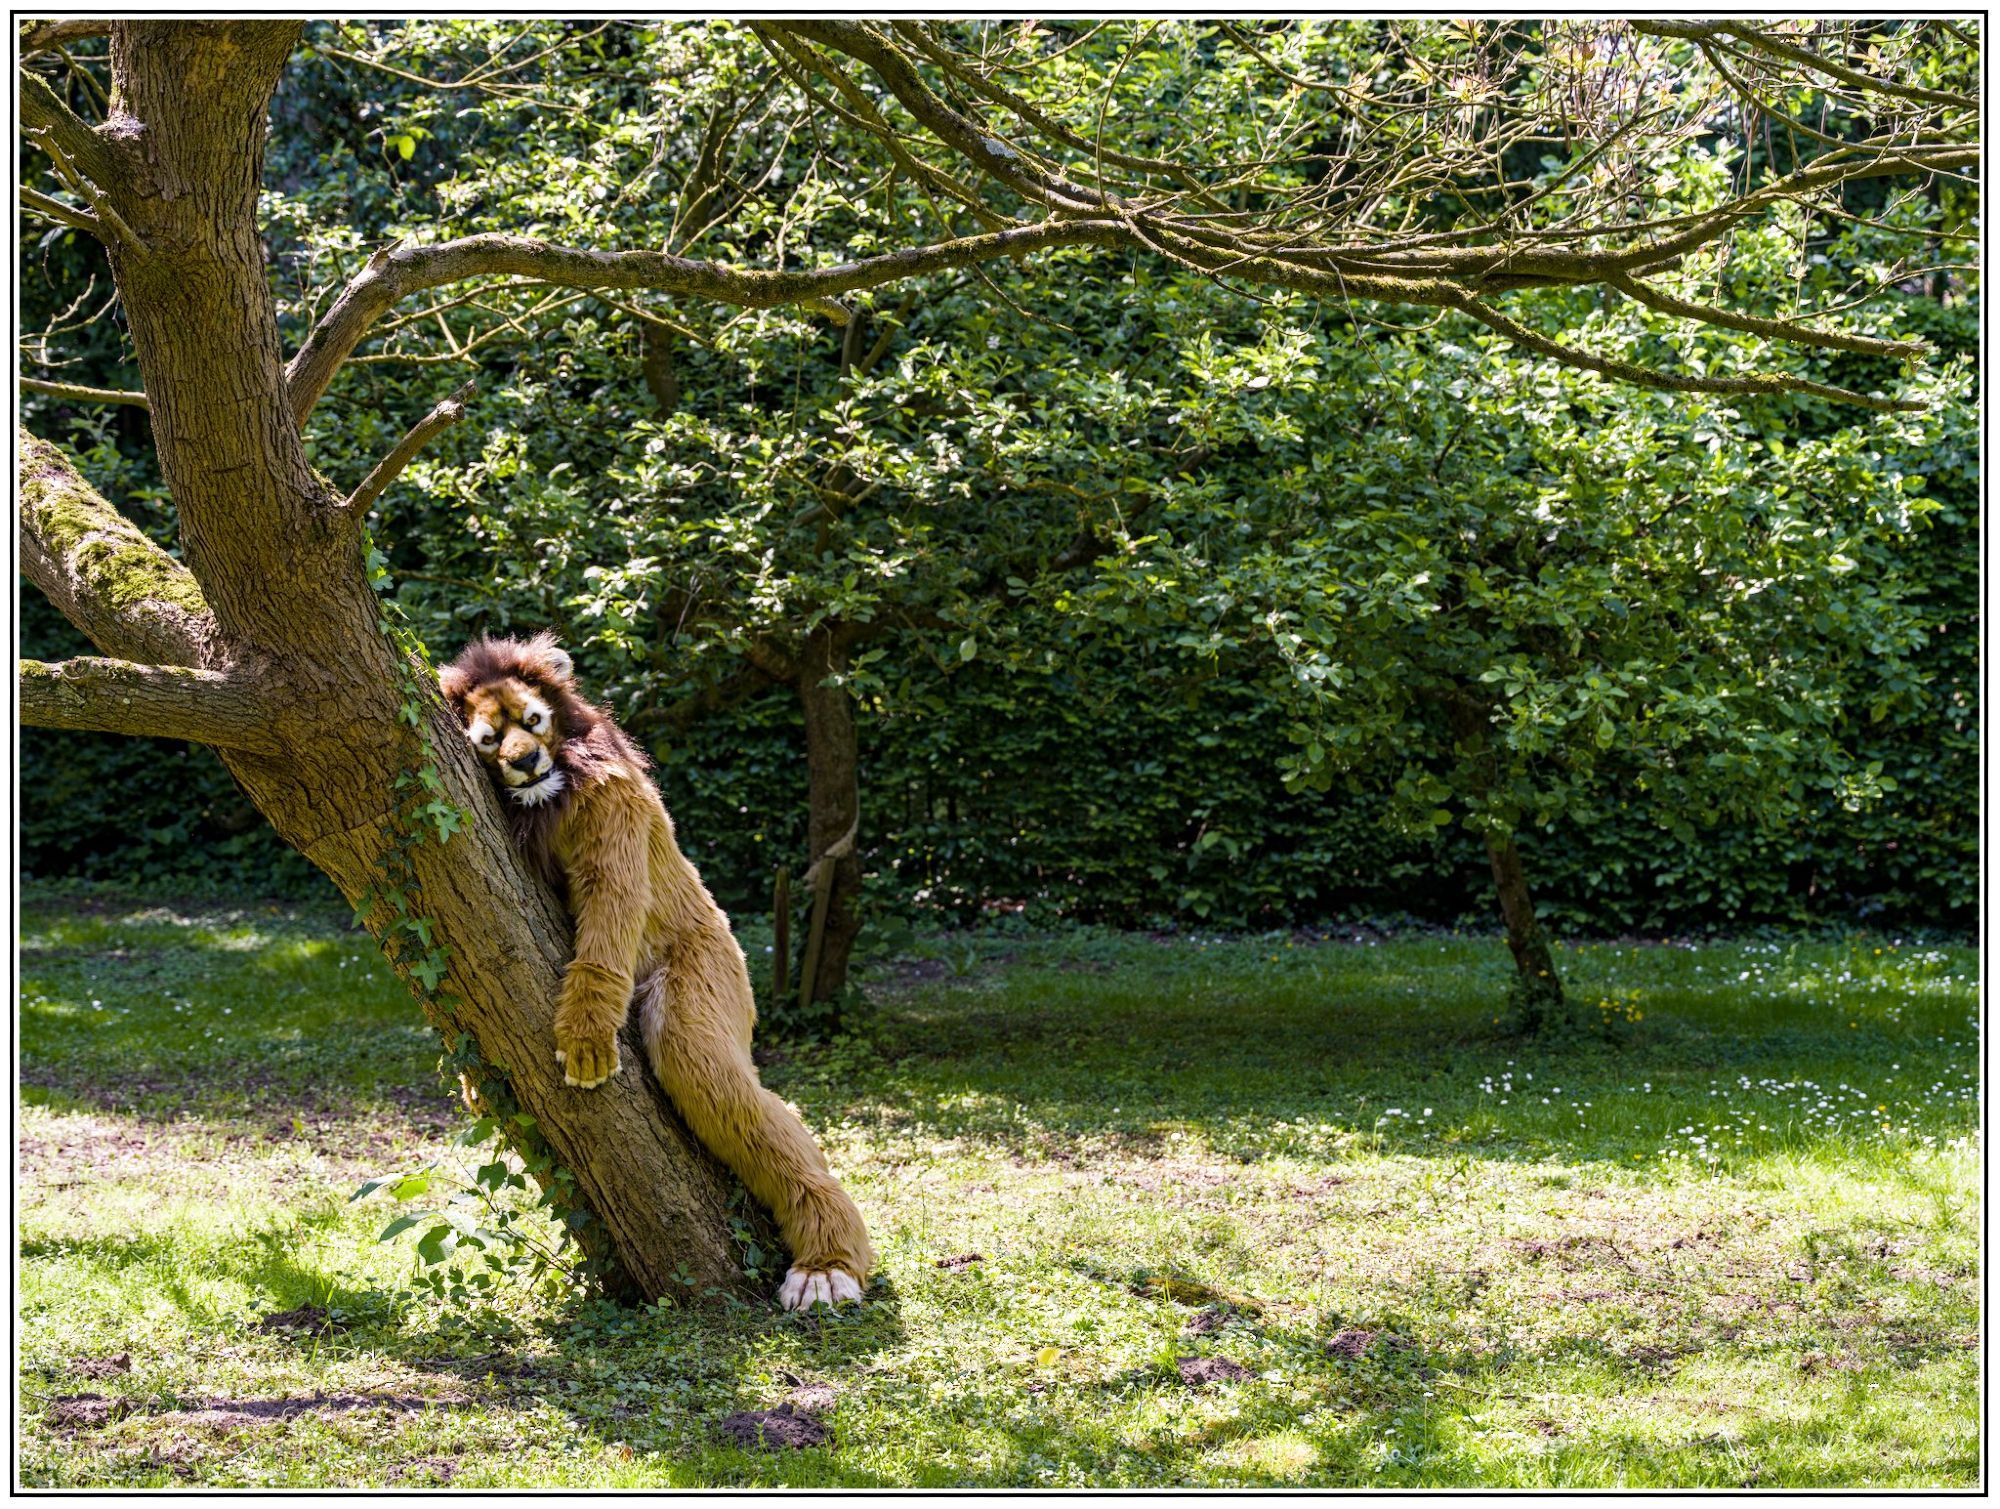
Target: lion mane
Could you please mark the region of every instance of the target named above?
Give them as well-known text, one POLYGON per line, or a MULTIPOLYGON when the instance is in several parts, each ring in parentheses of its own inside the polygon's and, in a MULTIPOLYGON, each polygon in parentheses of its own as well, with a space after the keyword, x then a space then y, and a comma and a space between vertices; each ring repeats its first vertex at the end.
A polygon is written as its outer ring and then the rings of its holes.
POLYGON ((550 852, 554 834, 579 791, 617 771, 645 780, 653 762, 615 722, 609 712, 583 697, 575 687, 571 658, 559 647, 553 633, 545 631, 528 639, 486 637, 471 643, 440 674, 441 689, 463 725, 466 720, 468 695, 476 688, 494 686, 513 678, 542 697, 552 709, 558 742, 550 753, 566 777, 563 789, 554 799, 531 807, 502 799, 511 837, 543 880, 563 890, 563 877, 550 852))

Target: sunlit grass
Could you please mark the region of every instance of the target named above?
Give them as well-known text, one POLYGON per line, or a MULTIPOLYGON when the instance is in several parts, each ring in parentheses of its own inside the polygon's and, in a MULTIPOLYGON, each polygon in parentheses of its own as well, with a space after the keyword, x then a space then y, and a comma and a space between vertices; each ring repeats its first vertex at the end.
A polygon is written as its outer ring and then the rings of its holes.
POLYGON ((765 1078, 804 1110, 874 1224, 885 1270, 866 1311, 820 1322, 766 1313, 632 1312, 524 1291, 462 1312, 414 1296, 410 1247, 374 1240, 391 1210, 346 1199, 363 1178, 439 1158, 454 1118, 429 1039, 401 988, 341 918, 30 901, 22 941, 22 1478, 31 1485, 1003 1485, 1968 1486, 1978 1479, 1977 961, 1971 950, 1870 940, 1570 948, 1564 970, 1611 1036, 1556 1051, 1502 1038, 1492 1020, 1510 966, 1497 940, 1442 937, 1153 941, 1104 935, 934 940, 870 974, 877 1009, 837 1044, 784 1047, 765 1078), (715 1422, 826 1385, 834 1447, 763 1456, 725 1443, 715 1422), (256 1328, 259 1317, 315 1303, 345 1327, 321 1339, 256 1328), (1228 1357, 1248 1378, 1190 1390, 1175 1363, 1228 1357), (100 1424, 64 1422, 56 1399, 92 1392, 120 1405, 100 1424), (317 1395, 316 1406, 273 1418, 202 1408, 317 1395), (76 1362, 130 1354, 130 1371, 83 1377, 76 1362))

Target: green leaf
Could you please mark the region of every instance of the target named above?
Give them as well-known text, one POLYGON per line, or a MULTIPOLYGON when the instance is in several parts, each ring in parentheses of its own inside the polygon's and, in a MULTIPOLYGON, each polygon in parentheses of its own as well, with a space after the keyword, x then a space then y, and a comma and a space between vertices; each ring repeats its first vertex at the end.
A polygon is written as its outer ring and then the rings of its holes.
POLYGON ((392 1198, 400 1201, 415 1198, 428 1192, 431 1181, 429 1170, 400 1179, 389 1191, 392 1198))

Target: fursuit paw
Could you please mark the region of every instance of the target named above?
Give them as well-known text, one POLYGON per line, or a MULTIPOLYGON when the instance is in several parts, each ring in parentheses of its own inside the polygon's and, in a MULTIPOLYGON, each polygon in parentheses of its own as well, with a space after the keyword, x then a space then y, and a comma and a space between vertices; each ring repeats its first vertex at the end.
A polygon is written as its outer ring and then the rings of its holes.
POLYGON ((818 1303, 834 1307, 845 1303, 860 1303, 862 1299, 861 1285, 853 1276, 838 1268, 817 1270, 794 1267, 789 1270, 779 1290, 778 1299, 781 1308, 789 1311, 808 1310, 818 1303))
POLYGON ((597 1036, 578 1034, 566 1030, 559 1024, 556 1029, 556 1062, 564 1068, 566 1085, 582 1088, 594 1088, 619 1072, 621 1065, 616 1031, 597 1036))

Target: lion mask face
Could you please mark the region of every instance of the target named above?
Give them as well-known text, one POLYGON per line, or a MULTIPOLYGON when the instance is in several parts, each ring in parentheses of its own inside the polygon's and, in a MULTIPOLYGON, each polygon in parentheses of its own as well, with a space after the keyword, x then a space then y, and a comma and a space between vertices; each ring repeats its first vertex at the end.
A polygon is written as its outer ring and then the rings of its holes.
POLYGON ((441 689, 458 714, 469 743, 508 798, 526 808, 552 801, 564 792, 568 779, 559 761, 565 738, 564 720, 573 689, 573 666, 570 656, 546 632, 530 640, 484 639, 468 646, 453 663, 440 672, 441 689))

